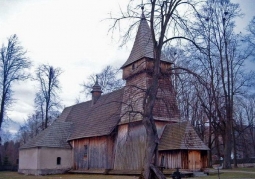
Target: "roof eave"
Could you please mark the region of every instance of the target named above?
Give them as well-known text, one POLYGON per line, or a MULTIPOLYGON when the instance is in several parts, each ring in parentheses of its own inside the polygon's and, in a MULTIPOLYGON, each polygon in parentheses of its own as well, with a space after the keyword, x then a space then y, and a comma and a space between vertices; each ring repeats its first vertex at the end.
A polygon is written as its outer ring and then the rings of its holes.
POLYGON ((69 142, 73 140, 81 139, 85 138, 98 137, 109 136, 114 130, 118 125, 117 123, 110 131, 104 134, 98 135, 89 135, 80 137, 76 137, 67 139, 67 142, 69 142))

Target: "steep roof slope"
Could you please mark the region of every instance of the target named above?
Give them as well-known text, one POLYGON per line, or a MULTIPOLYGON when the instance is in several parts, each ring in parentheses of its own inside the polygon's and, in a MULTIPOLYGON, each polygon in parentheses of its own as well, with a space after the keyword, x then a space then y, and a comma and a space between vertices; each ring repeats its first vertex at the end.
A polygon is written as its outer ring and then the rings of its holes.
POLYGON ((166 125, 159 143, 159 150, 171 150, 184 149, 203 150, 209 150, 209 149, 199 137, 194 129, 189 122, 182 122, 180 123, 170 124, 166 125))
POLYGON ((65 108, 62 113, 59 117, 53 124, 43 131, 37 136, 29 141, 19 148, 22 149, 37 147, 48 147, 65 148, 70 149, 71 147, 68 142, 68 140, 76 139, 80 138, 97 136, 101 136, 110 134, 118 124, 120 117, 121 104, 123 93, 123 89, 121 89, 101 96, 96 103, 97 104, 92 105, 92 101, 88 101, 65 108))
POLYGON ((91 101, 90 101, 71 106, 70 112, 66 111, 67 114, 65 121, 73 122, 73 126, 72 131, 68 139, 69 140, 87 137, 100 136, 107 135, 111 133, 117 125, 120 119, 120 115, 121 105, 123 93, 123 89, 121 89, 101 96, 93 106, 91 101))
POLYGON ((56 120, 53 124, 46 129, 42 131, 34 138, 30 140, 25 144, 20 147, 20 149, 23 149, 37 147, 45 147, 60 148, 71 149, 71 147, 66 140, 71 131, 72 123, 70 122, 65 122, 58 120, 56 120))
MULTIPOLYGON (((152 34, 149 26, 145 18, 144 14, 142 14, 141 20, 139 25, 135 40, 129 57, 125 63, 123 64, 122 68, 131 64, 134 62, 139 60, 145 57, 152 59, 154 58, 153 49, 154 48, 153 45, 152 34)), ((170 61, 166 59, 166 58, 162 53, 161 58, 162 61, 170 62, 170 61)))

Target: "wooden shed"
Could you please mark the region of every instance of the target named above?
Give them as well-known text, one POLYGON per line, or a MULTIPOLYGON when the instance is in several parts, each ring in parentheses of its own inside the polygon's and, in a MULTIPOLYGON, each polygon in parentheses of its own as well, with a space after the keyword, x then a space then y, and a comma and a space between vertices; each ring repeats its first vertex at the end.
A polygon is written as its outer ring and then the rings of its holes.
POLYGON ((203 168, 207 167, 207 152, 209 149, 199 137, 194 129, 188 121, 184 122, 166 125, 159 143, 159 165, 169 169, 176 168, 195 170, 199 170, 203 168))

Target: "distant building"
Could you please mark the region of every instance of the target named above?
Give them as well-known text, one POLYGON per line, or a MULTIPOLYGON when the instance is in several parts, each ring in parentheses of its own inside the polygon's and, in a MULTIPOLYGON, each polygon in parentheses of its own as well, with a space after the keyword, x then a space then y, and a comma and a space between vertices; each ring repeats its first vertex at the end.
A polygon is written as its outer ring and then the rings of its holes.
MULTIPOLYGON (((103 95, 100 87, 97 81, 92 90, 92 100, 78 104, 65 108, 59 118, 49 127, 43 131, 36 137, 27 143, 20 147, 19 158, 19 173, 40 175, 45 174, 61 173, 71 169, 76 170, 104 169, 123 170, 141 170, 143 166, 143 162, 146 144, 146 132, 142 120, 143 102, 145 91, 150 85, 152 76, 154 55, 150 29, 143 15, 142 16, 133 47, 129 57, 122 67, 123 73, 123 79, 126 80, 126 86, 119 90, 103 95)), ((187 122, 181 122, 179 118, 179 111, 176 102, 176 98, 171 79, 171 70, 172 63, 162 55, 160 64, 161 74, 157 98, 153 112, 155 122, 160 140, 159 147, 159 158, 158 165, 168 168, 200 169, 207 166, 207 151, 209 149, 198 136, 192 126, 187 122)))

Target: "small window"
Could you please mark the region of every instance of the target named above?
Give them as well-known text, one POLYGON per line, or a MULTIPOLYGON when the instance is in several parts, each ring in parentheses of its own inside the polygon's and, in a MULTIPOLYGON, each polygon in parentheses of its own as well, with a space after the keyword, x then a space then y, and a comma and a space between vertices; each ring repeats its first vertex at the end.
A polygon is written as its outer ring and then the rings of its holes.
POLYGON ((136 69, 135 68, 135 64, 133 62, 132 66, 132 70, 136 69))
POLYGON ((87 157, 88 153, 88 145, 84 145, 84 157, 87 157))
POLYGON ((164 154, 161 158, 161 165, 159 166, 163 167, 164 165, 164 154))
POLYGON ((57 165, 61 165, 61 157, 57 157, 57 165))

